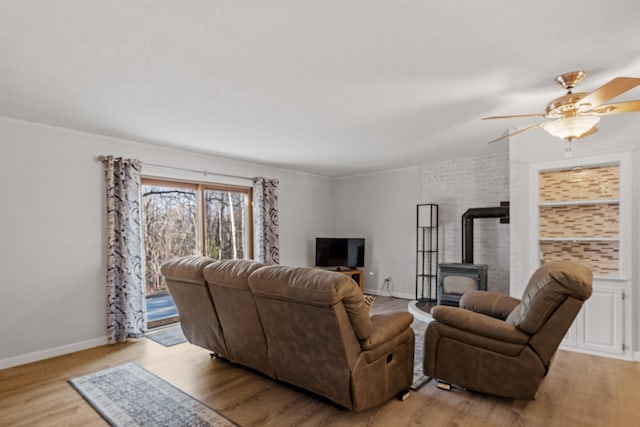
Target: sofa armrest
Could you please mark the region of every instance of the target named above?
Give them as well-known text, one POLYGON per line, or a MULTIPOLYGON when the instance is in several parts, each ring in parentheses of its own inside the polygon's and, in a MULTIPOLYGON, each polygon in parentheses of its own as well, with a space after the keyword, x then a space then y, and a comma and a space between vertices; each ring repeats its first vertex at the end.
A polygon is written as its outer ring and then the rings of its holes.
POLYGON ((504 294, 484 291, 471 290, 464 293, 460 301, 460 307, 475 312, 484 314, 502 320, 506 319, 521 301, 504 294))
POLYGON ((410 327, 413 321, 413 316, 406 312, 391 312, 371 316, 372 327, 372 332, 368 338, 360 341, 361 347, 365 354, 368 362, 372 362, 387 354, 400 344, 399 340, 404 342, 406 339, 405 334, 407 330, 413 333, 410 327))
POLYGON ((442 323, 457 329, 477 335, 508 343, 524 345, 529 341, 530 337, 525 333, 521 331, 514 325, 484 314, 455 307, 437 306, 432 309, 431 314, 435 320, 442 323))

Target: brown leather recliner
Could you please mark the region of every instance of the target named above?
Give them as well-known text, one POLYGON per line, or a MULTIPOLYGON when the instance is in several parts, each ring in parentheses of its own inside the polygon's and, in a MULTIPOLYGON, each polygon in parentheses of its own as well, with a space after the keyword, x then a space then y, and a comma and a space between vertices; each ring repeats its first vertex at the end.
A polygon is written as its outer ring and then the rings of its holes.
POLYGON ((437 306, 432 309, 433 321, 429 324, 425 333, 423 368, 424 374, 446 383, 456 384, 468 389, 513 399, 533 399, 541 381, 548 371, 553 356, 584 302, 592 294, 592 273, 590 269, 578 263, 560 261, 546 263, 533 274, 520 300, 502 294, 480 291, 470 291, 464 294, 458 307, 437 306))
POLYGON ((361 291, 357 284, 347 276, 318 269, 300 267, 268 266, 255 271, 249 278, 249 285, 254 296, 267 341, 269 360, 277 378, 319 394, 345 407, 359 411, 373 407, 392 398, 413 383, 414 334, 411 325, 413 318, 408 312, 394 312, 370 316, 361 291))

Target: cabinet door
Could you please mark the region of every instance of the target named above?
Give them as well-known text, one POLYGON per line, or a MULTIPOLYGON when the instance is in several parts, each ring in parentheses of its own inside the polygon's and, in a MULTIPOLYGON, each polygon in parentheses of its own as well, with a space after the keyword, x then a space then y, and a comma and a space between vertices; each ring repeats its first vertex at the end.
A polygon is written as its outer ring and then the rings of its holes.
POLYGON ((581 319, 582 327, 578 329, 578 345, 583 348, 601 352, 616 354, 623 354, 624 321, 623 296, 624 287, 613 285, 594 285, 592 296, 586 301, 583 307, 581 319))

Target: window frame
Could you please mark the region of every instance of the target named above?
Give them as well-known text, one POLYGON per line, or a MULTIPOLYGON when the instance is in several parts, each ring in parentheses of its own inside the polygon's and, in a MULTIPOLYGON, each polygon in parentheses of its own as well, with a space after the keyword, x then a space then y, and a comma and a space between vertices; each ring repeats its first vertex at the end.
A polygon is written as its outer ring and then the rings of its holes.
POLYGON ((198 246, 196 250, 201 256, 204 255, 205 241, 205 211, 204 194, 206 190, 211 190, 215 191, 245 193, 247 198, 247 228, 246 232, 247 246, 247 251, 245 259, 253 259, 253 251, 254 245, 253 238, 254 234, 253 229, 253 187, 197 181, 146 176, 141 176, 141 187, 147 185, 163 186, 175 188, 186 188, 196 191, 197 231, 196 229, 198 246))

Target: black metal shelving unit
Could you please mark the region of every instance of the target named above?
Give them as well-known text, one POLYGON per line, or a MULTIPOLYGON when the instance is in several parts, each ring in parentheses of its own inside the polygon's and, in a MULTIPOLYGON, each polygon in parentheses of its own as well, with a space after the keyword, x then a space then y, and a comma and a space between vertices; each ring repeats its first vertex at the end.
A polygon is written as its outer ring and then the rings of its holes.
POLYGON ((416 208, 416 292, 417 305, 425 305, 436 301, 437 270, 438 258, 438 204, 418 204, 416 208))

